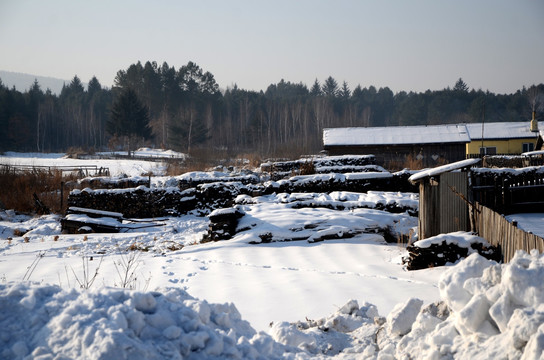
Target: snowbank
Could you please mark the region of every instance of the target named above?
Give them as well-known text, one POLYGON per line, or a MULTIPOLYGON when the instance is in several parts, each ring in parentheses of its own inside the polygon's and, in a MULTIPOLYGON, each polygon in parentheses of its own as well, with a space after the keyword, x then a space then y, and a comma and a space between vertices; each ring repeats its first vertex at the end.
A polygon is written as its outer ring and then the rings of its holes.
POLYGON ((243 319, 233 304, 213 304, 193 298, 181 289, 165 289, 160 292, 142 292, 108 288, 97 290, 62 290, 57 286, 20 283, 0 284, 0 345, 2 358, 22 359, 26 357, 49 359, 61 357, 97 359, 151 359, 286 358, 297 359, 326 358, 405 359, 543 359, 544 342, 544 254, 518 252, 510 264, 501 265, 475 254, 446 271, 438 283, 442 302, 424 305, 422 300, 413 298, 396 306, 387 317, 380 316, 376 307, 365 302, 361 307, 356 300, 351 300, 331 315, 317 320, 308 319, 294 323, 282 322, 272 323, 268 334, 258 333, 243 319))
POLYGON ((369 359, 544 359, 544 285, 541 280, 544 275, 544 256, 534 252, 530 254, 519 252, 509 264, 501 265, 475 254, 445 272, 439 283, 442 301, 434 304, 424 305, 420 299, 410 299, 406 303, 397 305, 386 318, 380 317, 370 304, 365 304, 361 307, 353 300, 327 318, 290 324, 284 323, 275 325, 271 331, 272 336, 279 342, 303 349, 314 357, 324 358, 323 354, 338 354, 337 358, 350 358, 355 353, 362 358, 369 359))
POLYGON ((0 304, 2 311, 0 326, 0 357, 7 359, 22 359, 27 357, 45 359, 61 358, 110 359, 151 359, 248 358, 274 358, 288 350, 263 333, 258 333, 241 317, 234 304, 211 304, 193 298, 181 289, 169 289, 162 292, 137 292, 115 289, 104 289, 100 291, 64 291, 55 286, 19 283, 0 286, 0 304))

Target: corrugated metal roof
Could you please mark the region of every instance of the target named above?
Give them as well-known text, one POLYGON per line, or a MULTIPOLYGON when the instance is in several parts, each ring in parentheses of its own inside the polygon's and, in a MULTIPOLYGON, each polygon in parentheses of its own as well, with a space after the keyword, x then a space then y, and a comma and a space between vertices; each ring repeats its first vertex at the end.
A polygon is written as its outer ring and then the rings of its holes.
POLYGON ((323 129, 323 141, 325 146, 340 145, 389 145, 412 144, 463 143, 469 142, 470 138, 464 124, 456 125, 413 126, 372 127, 331 128, 323 129))
MULTIPOLYGON (((537 134, 530 131, 530 121, 524 121, 520 122, 490 122, 488 123, 484 122, 483 131, 483 139, 504 139, 527 138, 535 138, 537 134)), ((467 130, 471 139, 474 140, 482 140, 482 123, 471 123, 466 125, 467 130)), ((541 129, 544 124, 539 121, 539 128, 541 129)))

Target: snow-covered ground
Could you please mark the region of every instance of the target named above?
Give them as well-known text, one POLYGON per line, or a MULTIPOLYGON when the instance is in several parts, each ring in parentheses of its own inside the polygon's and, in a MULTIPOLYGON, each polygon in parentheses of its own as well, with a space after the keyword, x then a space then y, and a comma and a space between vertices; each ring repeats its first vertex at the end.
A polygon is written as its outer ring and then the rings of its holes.
MULTIPOLYGON (((159 162, 140 160, 129 160, 91 159, 75 159, 67 157, 65 153, 51 153, 47 154, 37 153, 28 153, 6 152, 0 156, 0 165, 48 166, 76 167, 95 165, 99 168, 105 168, 109 169, 110 175, 113 176, 124 174, 131 176, 138 176, 143 174, 152 173, 156 175, 160 175, 164 174, 166 168, 166 164, 159 162)), ((137 156, 146 157, 159 157, 159 152, 142 149, 136 153, 137 156)), ((170 153, 166 153, 164 157, 170 157, 175 156, 170 153)), ((175 157, 182 157, 181 155, 175 157)))
MULTIPOLYGON (((389 227, 394 232, 408 234, 417 224, 415 217, 355 206, 357 202, 363 204, 394 201, 410 204, 414 202, 413 194, 379 193, 360 194, 339 192, 328 194, 281 194, 258 197, 240 196, 237 207, 245 213, 237 227, 242 230, 231 240, 198 244, 209 224, 208 218, 190 215, 174 218, 149 219, 152 226, 117 234, 66 235, 60 233, 60 216, 27 217, 7 210, 0 213, 0 358, 168 359, 276 358, 451 359, 532 359, 541 358, 544 345, 544 257, 536 253, 519 255, 508 265, 499 265, 474 254, 457 265, 407 272, 400 261, 406 252, 402 245, 385 243, 383 237, 373 231, 389 227), (307 201, 330 205, 341 200, 354 203, 343 210, 292 206, 307 201), (315 242, 322 235, 348 233, 353 237, 315 242), (273 243, 258 243, 264 233, 272 233, 273 243), (294 233, 310 240, 282 241, 293 238, 294 233)), ((134 165, 123 160, 119 166, 125 174, 134 165)), ((464 240, 470 242, 471 234, 455 234, 464 240)))
POLYGON ((541 237, 544 237, 544 213, 526 213, 524 214, 517 214, 509 215, 505 217, 509 222, 517 222, 517 227, 525 231, 530 232, 541 237))

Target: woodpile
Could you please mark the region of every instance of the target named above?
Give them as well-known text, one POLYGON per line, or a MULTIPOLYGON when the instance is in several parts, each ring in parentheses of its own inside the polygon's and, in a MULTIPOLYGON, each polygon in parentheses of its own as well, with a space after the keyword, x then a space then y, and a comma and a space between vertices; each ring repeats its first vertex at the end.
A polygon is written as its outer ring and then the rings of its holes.
POLYGON ((488 155, 483 157, 483 161, 482 163, 483 167, 490 168, 519 168, 523 167, 523 158, 521 155, 499 156, 488 155))
MULTIPOLYGON (((463 258, 467 257, 469 253, 469 248, 459 247, 457 244, 444 241, 439 244, 433 244, 425 248, 412 245, 407 246, 408 256, 403 259, 403 264, 406 265, 407 270, 415 270, 443 266, 450 262, 452 264, 463 258)), ((491 260, 501 261, 502 256, 500 250, 494 246, 485 246, 481 243, 471 244, 471 252, 476 251, 481 255, 491 260)))
POLYGON ((99 210, 117 212, 123 213, 127 218, 147 218, 167 216, 185 214, 196 207, 196 190, 192 189, 181 191, 175 188, 152 189, 142 186, 136 188, 108 190, 104 189, 96 190, 92 190, 87 188, 82 190, 73 190, 68 197, 68 207, 74 207, 89 208, 99 210))
MULTIPOLYGON (((387 191, 417 192, 415 186, 408 182, 409 173, 400 172, 387 177, 356 179, 349 179, 342 175, 308 178, 303 181, 298 177, 278 182, 268 182, 264 184, 254 184, 252 179, 245 179, 251 183, 237 182, 216 182, 202 183, 192 188, 184 189, 187 184, 180 184, 182 189, 173 187, 161 188, 150 188, 146 186, 139 186, 135 188, 117 189, 99 189, 93 190, 89 188, 72 190, 68 198, 68 206, 94 209, 98 210, 120 212, 130 218, 147 218, 182 215, 194 210, 203 216, 208 214, 215 209, 231 207, 238 195, 260 196, 275 193, 311 192, 326 193, 337 191, 365 192, 370 190, 387 191)), ((383 208, 395 212, 403 212, 404 209, 383 208)))
MULTIPOLYGON (((323 176, 293 177, 289 179, 280 181, 276 184, 270 184, 266 187, 277 186, 276 192, 285 192, 289 193, 296 192, 319 192, 328 193, 334 191, 366 192, 371 190, 376 191, 413 192, 418 192, 418 186, 411 184, 408 179, 412 173, 406 172, 394 173, 387 177, 350 178, 340 174, 330 174, 328 178, 323 176)), ((265 188, 265 193, 271 193, 269 189, 265 188)))
POLYGON ((373 171, 369 169, 365 170, 360 170, 360 168, 376 164, 374 155, 348 155, 344 156, 336 156, 314 157, 303 158, 291 161, 279 161, 269 160, 261 164, 261 172, 270 173, 270 175, 273 180, 277 180, 297 174, 305 173, 304 170, 311 169, 317 173, 321 173, 326 172, 318 170, 321 168, 330 168, 334 167, 343 169, 337 172, 366 171, 373 171))
POLYGON ((124 176, 112 177, 90 177, 84 178, 79 181, 79 188, 105 189, 117 189, 134 188, 140 186, 150 186, 150 177, 129 177, 125 175, 124 176))
POLYGON ((215 183, 240 183, 245 185, 250 184, 256 184, 260 182, 260 177, 255 174, 248 174, 244 175, 234 176, 229 176, 209 178, 190 178, 192 177, 178 179, 178 187, 182 190, 191 188, 195 188, 201 185, 215 183))
POLYGON ((244 216, 244 212, 237 208, 229 208, 225 209, 219 209, 214 211, 208 216, 210 221, 208 232, 204 236, 201 242, 204 243, 212 241, 227 240, 231 238, 235 235, 237 226, 240 218, 244 216))

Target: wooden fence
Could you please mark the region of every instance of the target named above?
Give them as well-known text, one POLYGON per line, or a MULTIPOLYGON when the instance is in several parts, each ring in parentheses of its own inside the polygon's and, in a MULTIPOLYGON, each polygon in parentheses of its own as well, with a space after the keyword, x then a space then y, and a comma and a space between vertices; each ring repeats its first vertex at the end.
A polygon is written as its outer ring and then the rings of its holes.
POLYGON ((51 172, 60 171, 64 176, 64 173, 72 173, 82 177, 87 176, 110 176, 109 168, 105 167, 100 167, 96 165, 78 165, 70 166, 54 165, 50 166, 46 165, 29 165, 7 164, 0 164, 0 171, 3 173, 13 173, 36 172, 51 172))
POLYGON ((532 167, 525 171, 511 172, 506 171, 501 173, 493 169, 480 169, 476 172, 471 172, 471 179, 473 200, 494 210, 503 214, 508 214, 534 212, 541 212, 544 205, 544 172, 541 167, 532 167))
POLYGON ((520 229, 510 222, 505 219, 505 217, 485 206, 475 203, 474 210, 474 220, 475 231, 492 245, 499 247, 502 253, 504 263, 509 262, 513 257, 517 249, 529 252, 533 249, 538 249, 541 253, 544 252, 544 238, 520 229))

